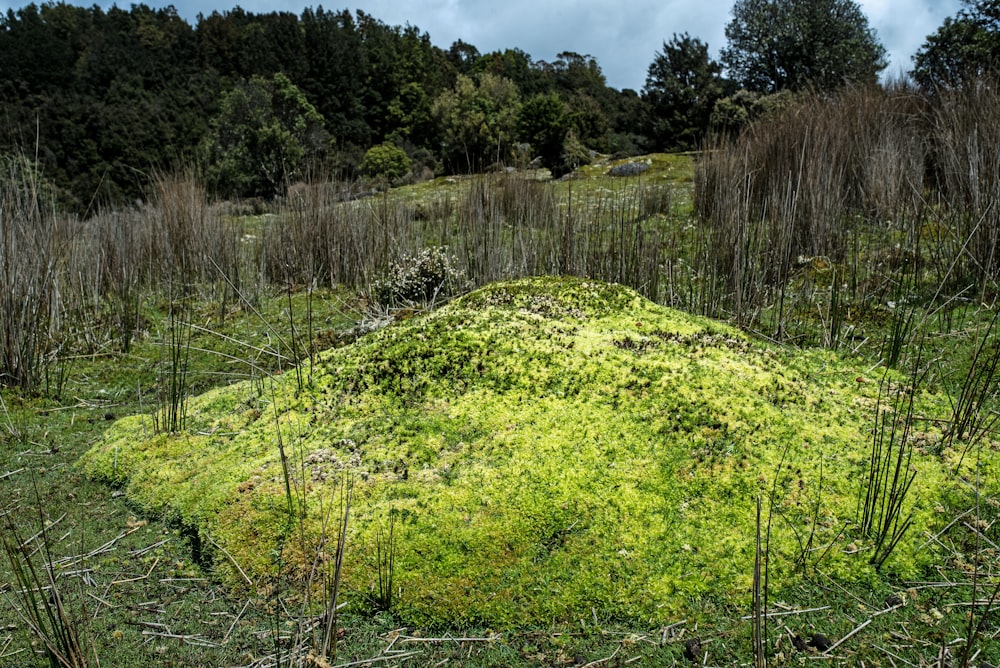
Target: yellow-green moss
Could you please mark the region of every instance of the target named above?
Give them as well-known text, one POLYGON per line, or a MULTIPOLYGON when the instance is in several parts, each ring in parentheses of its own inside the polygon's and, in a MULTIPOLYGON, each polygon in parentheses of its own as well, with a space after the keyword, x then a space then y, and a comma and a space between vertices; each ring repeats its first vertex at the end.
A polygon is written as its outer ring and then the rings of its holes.
MULTIPOLYGON (((877 384, 832 355, 764 346, 721 324, 656 306, 627 288, 575 279, 535 278, 485 287, 432 314, 398 324, 321 357, 301 389, 293 372, 271 379, 262 393, 249 384, 233 385, 190 400, 188 433, 152 436, 148 417, 119 420, 82 461, 87 472, 122 484, 135 502, 200 528, 256 578, 269 575, 280 545, 285 569, 306 573, 316 549, 333 534, 344 475, 350 473, 355 487, 344 576, 346 596, 360 601, 376 582, 375 535, 395 512, 397 611, 410 622, 477 622, 497 626, 572 620, 594 608, 611 617, 636 620, 667 620, 704 595, 746 598, 752 578, 756 496, 773 494, 772 592, 792 580, 804 554, 806 564, 847 579, 873 578, 865 539, 853 528, 859 484, 868 457, 877 384), (299 526, 291 532, 278 442, 288 455, 299 526)), ((888 572, 908 576, 935 562, 934 545, 917 550, 925 532, 948 521, 944 508, 962 493, 934 448, 918 448, 917 477, 906 510, 915 514, 914 526, 886 565, 888 572)), ((939 417, 945 408, 939 397, 920 396, 920 416, 939 417)), ((227 558, 215 561, 224 578, 238 580, 227 558)), ((996 451, 986 449, 984 467, 996 472, 996 451)), ((923 420, 917 426, 933 442, 935 423, 923 420)))

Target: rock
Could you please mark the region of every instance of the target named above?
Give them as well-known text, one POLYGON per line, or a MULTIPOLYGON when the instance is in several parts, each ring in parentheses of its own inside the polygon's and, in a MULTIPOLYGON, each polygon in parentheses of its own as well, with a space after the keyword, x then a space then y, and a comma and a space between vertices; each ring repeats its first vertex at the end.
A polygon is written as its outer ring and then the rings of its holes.
POLYGON ((626 162, 613 166, 608 172, 609 176, 620 177, 634 176, 645 172, 651 167, 647 162, 626 162))

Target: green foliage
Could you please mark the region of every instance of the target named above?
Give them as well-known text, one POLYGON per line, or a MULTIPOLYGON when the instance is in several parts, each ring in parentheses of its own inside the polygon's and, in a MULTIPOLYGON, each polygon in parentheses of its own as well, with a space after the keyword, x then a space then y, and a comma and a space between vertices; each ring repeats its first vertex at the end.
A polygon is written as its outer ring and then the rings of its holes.
POLYGON ((467 75, 471 74, 474 67, 481 57, 479 50, 475 46, 465 42, 464 40, 458 39, 451 45, 446 54, 447 59, 452 65, 457 73, 467 75))
POLYGON ((390 182, 399 180, 409 173, 411 166, 411 160, 403 149, 390 142, 386 142, 371 148, 366 152, 360 169, 370 176, 384 179, 390 182))
POLYGON ((733 17, 724 30, 729 43, 722 51, 722 60, 731 76, 740 86, 756 92, 771 93, 787 89, 798 90, 805 89, 832 90, 849 83, 862 84, 875 82, 879 73, 886 67, 885 50, 870 27, 861 7, 852 0, 736 0, 732 10, 733 17))
MULTIPOLYGON (((271 573, 270 550, 285 526, 277 430, 304 464, 291 482, 310 496, 298 532, 316 538, 325 527, 320 499, 336 493, 345 470, 355 477, 349 545, 374 545, 393 516, 395 611, 405 623, 485 624, 494 628, 545 625, 589 615, 657 624, 707 597, 743 601, 749 590, 754 539, 753 513, 756 496, 769 489, 775 517, 772 540, 771 592, 777 596, 797 581, 792 569, 802 562, 844 579, 876 582, 868 539, 848 524, 853 518, 877 388, 856 382, 859 372, 830 354, 796 352, 752 342, 732 328, 653 305, 629 289, 578 279, 538 278, 488 286, 424 317, 409 320, 316 359, 308 392, 298 392, 293 372, 276 378, 266 394, 258 397, 248 382, 217 390, 192 400, 185 435, 145 437, 142 417, 121 419, 82 461, 88 472, 120 482, 135 503, 198 525, 233 557, 215 562, 234 581, 233 561, 254 576, 271 573), (801 537, 808 532, 826 550, 805 553, 801 537), (762 481, 762 471, 775 471, 775 481, 762 481)), ((936 532, 951 518, 935 511, 939 504, 969 503, 961 486, 943 472, 954 453, 929 454, 914 449, 912 464, 918 471, 904 509, 925 531, 936 532)), ((937 547, 907 533, 884 566, 886 573, 911 577, 938 561, 937 547)), ((385 571, 374 550, 344 562, 344 600, 365 600, 385 571)), ((948 408, 940 398, 922 393, 914 396, 926 443, 939 436, 934 417, 948 408)), ((306 574, 316 566, 306 553, 290 575, 306 574)), ((995 483, 984 477, 982 494, 996 494, 995 483)))
POLYGON ((540 64, 546 84, 557 92, 566 103, 574 132, 578 139, 588 147, 601 151, 608 150, 608 137, 615 108, 616 99, 606 85, 604 74, 594 57, 573 52, 561 52, 552 64, 540 64))
POLYGON ((170 170, 191 158, 212 114, 217 86, 217 71, 203 68, 198 60, 195 32, 172 8, 155 9, 135 4, 130 10, 75 7, 61 2, 27 6, 0 19, 0 114, 4 119, 4 131, 0 136, 0 151, 14 152, 37 146, 37 156, 46 174, 61 191, 72 193, 75 207, 83 212, 89 204, 115 204, 141 197, 153 168, 170 170))
POLYGON ((515 84, 510 80, 484 72, 474 79, 460 74, 453 88, 444 92, 435 100, 432 112, 442 131, 441 154, 447 168, 452 171, 478 171, 491 164, 508 162, 513 156, 513 146, 516 134, 516 124, 520 106, 520 95, 515 84))
POLYGON ((656 150, 674 149, 687 150, 698 148, 708 129, 712 112, 716 102, 725 93, 725 84, 721 75, 722 66, 709 57, 707 44, 685 33, 681 35, 675 34, 669 43, 664 43, 662 53, 658 53, 649 68, 643 94, 650 113, 647 135, 656 150))
POLYGON ((342 149, 346 146, 364 147, 372 145, 372 130, 366 118, 368 111, 365 106, 365 93, 368 68, 364 36, 349 10, 330 12, 320 7, 314 10, 309 8, 303 11, 301 21, 307 57, 307 73, 299 85, 324 118, 327 130, 342 149))
POLYGON ((322 117, 284 73, 268 78, 256 76, 234 88, 223 97, 219 113, 201 146, 202 164, 207 180, 221 195, 271 197, 284 191, 291 182, 302 177, 311 162, 321 155, 326 143, 322 117))
POLYGON ((927 91, 941 86, 953 87, 985 75, 997 75, 1000 71, 1000 5, 994 0, 965 0, 966 8, 959 11, 955 17, 948 17, 935 33, 929 36, 914 57, 913 77, 927 91))
MULTIPOLYGON (((390 26, 362 12, 305 9, 300 16, 282 11, 257 14, 239 8, 200 17, 193 28, 171 7, 156 9, 140 4, 124 9, 46 3, 9 11, 0 18, 0 113, 6 128, 0 139, 0 153, 14 153, 37 144, 39 163, 80 214, 95 205, 113 205, 145 198, 154 171, 180 171, 199 161, 222 194, 271 195, 280 191, 316 157, 319 169, 355 177, 366 148, 388 140, 404 148, 410 156, 435 170, 442 161, 450 172, 475 170, 511 160, 518 99, 557 94, 566 106, 566 119, 577 140, 589 149, 631 151, 640 145, 641 100, 615 94, 592 56, 563 51, 553 62, 534 61, 527 53, 513 48, 482 55, 475 47, 459 40, 448 52, 434 46, 429 35, 412 26, 390 26), (258 81, 272 82, 279 73, 295 86, 314 109, 332 141, 291 130, 286 119, 273 124, 253 88, 258 81), (256 128, 245 140, 222 137, 224 121, 256 128), (239 118, 233 106, 252 108, 239 118), (468 95, 481 98, 468 106, 468 95), (228 109, 219 110, 228 95, 228 109)), ((550 163, 560 172, 558 152, 551 151, 550 163)), ((317 120, 306 113, 308 125, 319 127, 317 120)))
POLYGON ((522 107, 518 122, 518 136, 520 140, 530 144, 534 154, 541 158, 542 164, 549 169, 554 177, 558 178, 571 169, 566 158, 564 147, 569 131, 570 124, 567 108, 557 94, 552 94, 535 96, 526 102, 522 107))
POLYGON ((544 78, 544 73, 539 64, 534 62, 529 54, 516 48, 489 53, 477 58, 472 66, 472 72, 469 76, 480 73, 487 73, 513 81, 522 96, 532 96, 540 93, 547 88, 544 78))
POLYGON ((793 105, 799 98, 798 94, 788 90, 772 94, 762 94, 742 89, 729 96, 718 99, 715 103, 710 116, 710 126, 713 131, 721 134, 733 136, 751 122, 779 113, 793 105))

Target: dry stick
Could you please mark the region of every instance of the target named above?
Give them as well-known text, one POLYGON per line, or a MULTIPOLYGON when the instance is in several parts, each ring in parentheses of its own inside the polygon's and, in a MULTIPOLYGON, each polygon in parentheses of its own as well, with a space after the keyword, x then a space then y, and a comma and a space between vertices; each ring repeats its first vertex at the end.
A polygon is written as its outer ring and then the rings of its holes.
POLYGON ((114 585, 140 581, 148 579, 152 572, 158 564, 160 560, 160 557, 157 557, 154 561, 150 568, 145 575, 133 578, 112 581, 109 586, 114 585))
POLYGON ((917 664, 915 664, 905 659, 883 647, 876 645, 875 648, 891 657, 890 662, 894 658, 906 664, 907 665, 916 667, 917 664))
POLYGON ((583 668, 587 668, 599 665, 609 661, 613 659, 618 653, 621 649, 621 645, 619 645, 612 654, 607 657, 600 659, 584 664, 583 668))
POLYGON ((904 603, 899 603, 901 604, 894 605, 882 610, 872 613, 872 618, 877 617, 887 613, 892 612, 900 608, 904 607, 904 603))
POLYGON ((70 567, 81 561, 97 556, 111 550, 117 542, 144 527, 138 526, 122 533, 99 547, 85 554, 68 557, 55 561, 53 565, 59 565, 65 567, 70 567))
POLYGON ((30 537, 21 542, 18 547, 23 550, 32 542, 42 535, 46 530, 54 527, 62 521, 66 516, 66 512, 63 515, 40 530, 30 537))
POLYGON ((208 541, 214 546, 226 555, 246 581, 253 588, 253 583, 252 581, 235 559, 228 551, 213 540, 210 535, 206 533, 205 535, 208 541))
POLYGON ((114 605, 100 597, 90 592, 87 592, 87 595, 97 601, 101 605, 98 605, 92 617, 93 620, 96 620, 98 614, 102 606, 106 606, 110 609, 114 609, 114 605))
POLYGON ((251 599, 248 599, 240 612, 236 617, 228 629, 222 641, 223 645, 227 643, 230 636, 237 623, 239 622, 245 613, 251 603, 251 599))
POLYGON ((916 549, 915 554, 920 552, 925 547, 931 543, 937 541, 937 539, 951 528, 955 524, 971 513, 975 511, 976 507, 972 507, 955 518, 940 531, 922 544, 916 549))
POLYGON ((660 645, 666 644, 668 634, 672 635, 672 631, 677 627, 685 625, 687 622, 687 620, 682 620, 682 621, 671 624, 667 626, 662 629, 660 641, 660 645))
POLYGON ((400 642, 428 642, 432 643, 437 642, 491 642, 501 639, 500 635, 485 637, 438 637, 430 638, 406 636, 400 636, 400 642))
POLYGON ((198 635, 185 635, 152 631, 142 630, 141 635, 145 636, 178 639, 188 643, 203 646, 218 646, 218 644, 210 641, 198 635))
POLYGON ((822 652, 823 655, 827 655, 854 635, 863 629, 872 622, 872 617, 858 626, 827 649, 822 652))
POLYGON ((753 613, 749 617, 753 619, 752 630, 754 668, 762 668, 767 664, 764 656, 763 621, 766 611, 762 610, 761 599, 761 499, 758 493, 756 504, 755 559, 754 561, 752 603, 753 613))
POLYGON ((991 540, 983 534, 976 528, 967 522, 963 522, 963 525, 967 527, 971 531, 994 548, 995 549, 1000 549, 996 543, 991 540))
POLYGON ((163 539, 155 543, 144 548, 133 550, 131 551, 131 555, 134 557, 142 556, 156 548, 161 546, 170 541, 167 539, 163 539))
POLYGON ((9 471, 1 475, 0 476, 0 480, 6 479, 6 478, 17 474, 22 472, 26 469, 22 467, 22 468, 13 471, 9 471))
MULTIPOLYGON (((792 610, 767 613, 763 616, 770 618, 802 614, 826 610, 830 608, 830 606, 822 606, 818 607, 798 610, 792 610)), ((753 618, 753 615, 743 615, 740 620, 748 620, 753 618)))

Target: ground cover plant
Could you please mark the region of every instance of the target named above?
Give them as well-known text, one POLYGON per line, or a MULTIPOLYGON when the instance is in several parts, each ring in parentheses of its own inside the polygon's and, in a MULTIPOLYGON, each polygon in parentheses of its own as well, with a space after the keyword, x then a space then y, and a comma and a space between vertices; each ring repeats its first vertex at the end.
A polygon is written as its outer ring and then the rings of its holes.
MULTIPOLYGON (((772 589, 779 596, 796 570, 820 569, 852 583, 872 579, 878 569, 912 578, 942 557, 937 546, 916 550, 923 539, 915 532, 900 536, 893 550, 866 535, 868 528, 856 515, 860 481, 868 469, 869 418, 879 384, 856 381, 859 371, 826 354, 787 353, 753 344, 735 330, 654 306, 631 290, 577 279, 539 279, 493 284, 430 314, 371 335, 361 342, 317 358, 303 386, 290 371, 259 393, 251 381, 212 391, 188 403, 188 428, 153 437, 147 415, 120 420, 81 461, 85 471, 122 487, 128 497, 155 514, 168 514, 203 534, 232 558, 217 565, 231 585, 273 574, 273 549, 300 531, 307 545, 321 546, 329 521, 324 499, 335 498, 346 477, 352 484, 350 544, 375 545, 375 535, 395 517, 395 611, 406 622, 424 625, 473 620, 500 629, 578 618, 593 609, 602 617, 664 624, 683 611, 688 601, 712 592, 737 598, 748 593, 754 528, 750 513, 757 496, 769 492, 774 510, 772 589), (289 477, 294 504, 284 506, 289 477)), ((934 508, 967 506, 974 500, 953 476, 960 454, 947 447, 932 458, 918 451, 905 465, 915 476, 897 514, 934 533, 949 521, 934 508)), ((929 452, 942 440, 937 425, 947 409, 942 397, 913 396, 912 434, 929 452)), ((357 600, 376 588, 378 562, 345 564, 342 585, 357 600)), ((994 496, 998 462, 992 451, 980 459, 984 494, 994 496)), ((285 564, 304 578, 313 565, 307 551, 305 563, 285 564)))
MULTIPOLYGON (((41 586, 40 611, 73 624, 87 664, 274 665, 459 662, 472 665, 795 664, 811 656, 846 665, 997 664, 997 574, 994 279, 990 152, 977 143, 995 106, 985 88, 929 100, 856 92, 807 103, 706 154, 600 160, 554 182, 542 170, 454 177, 373 193, 365 185, 305 183, 274 202, 211 204, 191 176, 163 178, 147 204, 78 220, 45 203, 43 176, 30 167, 7 180, 0 210, 3 271, 19 277, 9 303, 24 317, 4 319, 0 467, 5 536, 17 536, 3 563, 0 663, 59 662, 23 617, 24 593, 41 586), (178 481, 173 499, 143 498, 141 474, 127 493, 83 475, 76 462, 88 449, 95 468, 125 474, 102 448, 131 433, 134 446, 162 450, 240 440, 237 427, 272 439, 239 494, 259 502, 225 504, 223 487, 196 499, 194 478, 178 481), (427 317, 418 298, 378 304, 376 287, 430 248, 460 278, 431 300, 438 306, 470 288, 527 275, 560 274, 632 287, 592 288, 620 310, 570 299, 579 281, 518 284, 510 303, 486 304, 481 291, 427 317), (515 597, 512 610, 484 597, 462 608, 468 582, 440 592, 413 574, 456 572, 419 541, 445 537, 444 556, 482 549, 498 557, 527 559, 519 571, 467 570, 466 577, 515 597), (610 523, 601 510, 615 504, 644 512, 658 495, 698 520, 710 528, 739 524, 723 560, 709 558, 721 548, 667 534, 665 513, 610 523), (510 356, 493 376, 468 372, 478 334, 448 325, 498 322, 535 357, 510 356), (685 445, 660 456, 614 401, 656 413, 672 406, 692 430, 685 445), (584 429, 556 421, 554 407, 594 416, 607 449, 650 454, 628 460, 651 475, 627 477, 625 465, 574 474, 576 464, 602 458, 604 451, 582 448, 584 429), (729 401, 710 392, 653 393, 680 349, 695 362, 675 377, 715 388, 722 368, 764 368, 774 388, 745 373, 729 401), (759 411, 792 433, 815 436, 834 423, 822 445, 836 451, 853 429, 857 449, 795 469, 791 463, 824 448, 797 438, 772 448, 744 417, 759 411), (279 549, 237 555, 211 505, 268 525, 279 549), (466 430, 457 425, 501 386, 527 397, 523 373, 548 394, 501 407, 466 430), (318 386, 357 400, 341 407, 348 425, 303 419, 318 386), (491 455, 528 480, 558 479, 559 483, 522 489, 469 454, 493 432, 491 455), (697 483, 714 492, 735 479, 744 443, 758 445, 752 476, 725 497, 701 496, 697 483), (326 364, 366 348, 376 362, 354 374, 353 389, 326 364), (640 297, 741 325, 744 333, 644 303, 640 297), (443 335, 463 353, 456 357, 397 332, 443 335), (586 410, 572 394, 593 381, 607 405, 586 410), (465 502, 468 518, 442 511, 439 526, 424 524, 446 498, 465 502), (556 508, 506 525, 505 512, 551 502, 556 508), (532 453, 534 429, 548 431, 549 469, 532 453), (439 492, 423 509, 406 493, 423 483, 439 492), (11 557, 34 560, 36 578, 17 579, 11 557), (304 447, 313 431, 331 438, 310 462, 304 447), (871 171, 859 170, 836 156, 870 155, 871 171), (655 336, 651 321, 690 336, 655 336), (333 491, 321 504, 306 492, 324 485, 333 491), (594 357, 573 365, 569 343, 594 357), (769 157, 752 169, 739 159, 750 154, 769 157), (488 489, 508 505, 481 503, 488 489), (637 372, 609 376, 604 363, 637 372), (555 448, 568 431, 574 451, 555 448), (361 468, 346 480, 340 466, 361 468), (614 580, 596 573, 617 566, 614 580), (368 335, 393 319, 405 322, 368 335)), ((180 474, 183 460, 154 473, 180 474)))

